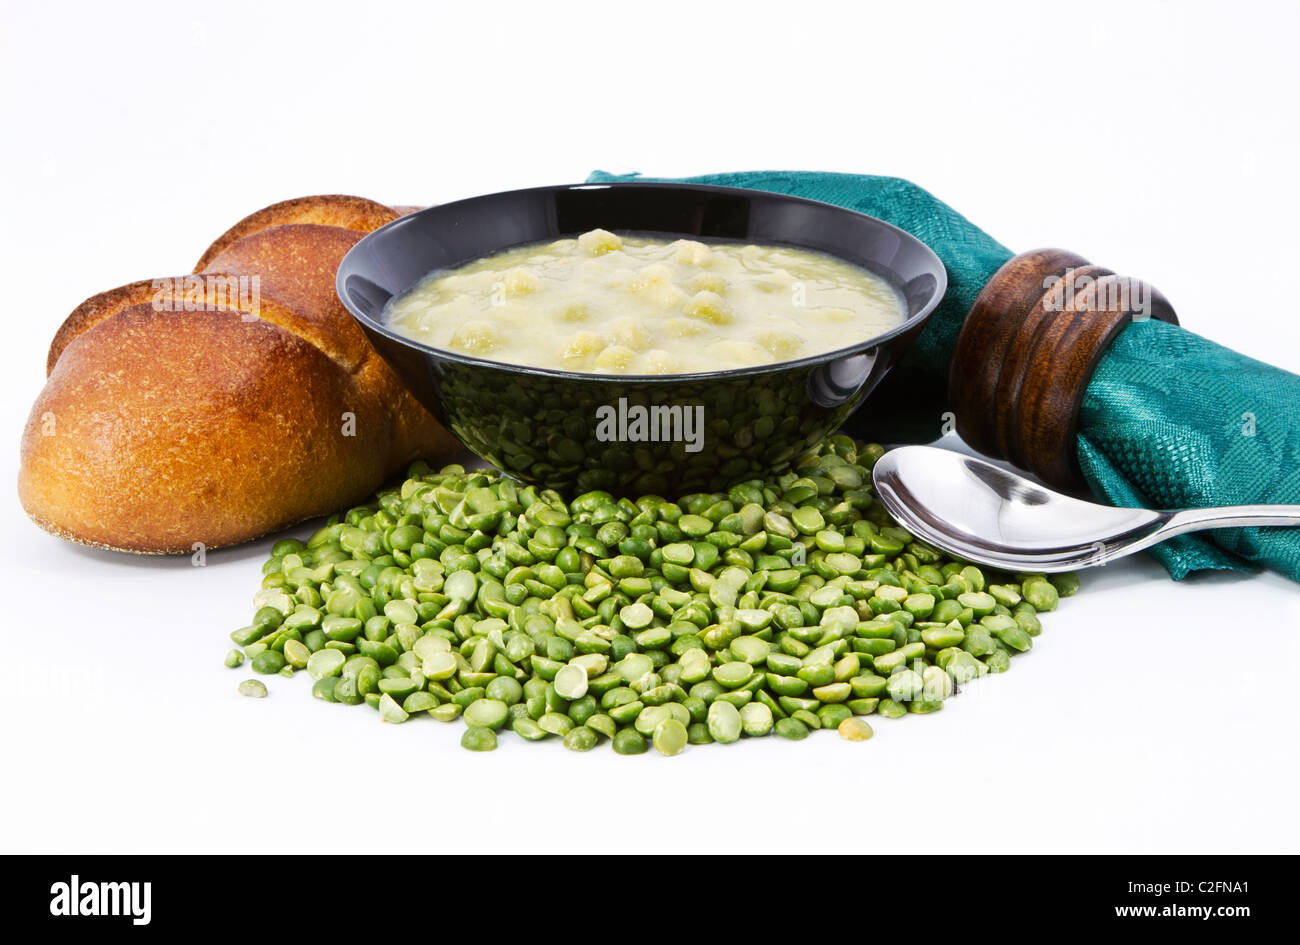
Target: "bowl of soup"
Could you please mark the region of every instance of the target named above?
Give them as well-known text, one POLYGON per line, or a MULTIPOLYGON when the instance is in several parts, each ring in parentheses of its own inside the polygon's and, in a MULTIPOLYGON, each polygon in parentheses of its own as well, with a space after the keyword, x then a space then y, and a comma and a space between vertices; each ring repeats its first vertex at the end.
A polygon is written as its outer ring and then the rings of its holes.
POLYGON ((336 282, 340 299, 413 394, 479 456, 520 480, 571 493, 599 490, 630 496, 715 491, 743 480, 782 474, 811 446, 844 423, 902 355, 942 297, 947 279, 939 258, 919 240, 883 221, 829 204, 759 191, 645 181, 534 188, 471 198, 410 214, 366 236, 343 258, 336 282))

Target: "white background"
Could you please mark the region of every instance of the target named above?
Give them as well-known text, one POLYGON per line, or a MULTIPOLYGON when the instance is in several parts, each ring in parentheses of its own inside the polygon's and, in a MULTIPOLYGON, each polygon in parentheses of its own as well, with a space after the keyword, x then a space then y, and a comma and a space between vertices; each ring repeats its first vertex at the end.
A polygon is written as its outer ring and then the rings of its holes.
POLYGON ((246 622, 267 542, 209 556, 208 566, 88 551, 59 542, 27 522, 14 496, 19 430, 43 381, 45 350, 61 319, 86 296, 132 280, 185 273, 212 238, 249 211, 294 195, 347 191, 394 203, 430 203, 512 187, 578 181, 594 168, 669 176, 748 168, 805 168, 902 175, 922 184, 1014 249, 1059 244, 1160 286, 1192 330, 1299 372, 1296 317, 1298 19, 1295 3, 1018 4, 744 3, 559 4, 217 3, 8 3, 3 4, 0 188, 6 359, 0 408, 3 617, 0 622, 0 850, 358 850, 965 851, 1292 850, 1300 848, 1296 809, 1300 593, 1277 576, 1209 576, 1175 585, 1146 558, 1085 575, 1084 591, 1049 617, 1032 653, 930 717, 878 722, 874 740, 854 745, 824 733, 800 744, 771 739, 636 759, 504 739, 494 755, 459 750, 460 724, 381 725, 373 713, 311 701, 306 680, 271 678, 271 699, 242 699, 222 662, 230 630, 246 622))

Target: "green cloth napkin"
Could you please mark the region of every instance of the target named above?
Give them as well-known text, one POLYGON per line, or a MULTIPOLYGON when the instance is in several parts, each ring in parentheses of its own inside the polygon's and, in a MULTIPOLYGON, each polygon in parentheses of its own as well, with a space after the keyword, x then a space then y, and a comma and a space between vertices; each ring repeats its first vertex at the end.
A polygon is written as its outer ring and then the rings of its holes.
MULTIPOLYGON (((1078 455, 1085 476, 1097 497, 1116 505, 1171 508, 1260 503, 1300 503, 1300 377, 1223 348, 1180 327, 1156 321, 1142 321, 1128 325, 1106 352, 1086 391, 1080 415, 1078 455)), ((891 379, 903 378, 913 394, 923 387, 931 396, 896 397, 888 413, 894 416, 902 403, 912 407, 914 439, 934 440, 936 409, 942 404, 951 355, 964 318, 979 291, 1013 253, 930 193, 900 178, 823 172, 753 171, 686 177, 677 182, 758 189, 828 202, 880 218, 909 232, 932 248, 947 267, 948 293, 891 379)), ((1300 581, 1300 529, 1238 528, 1177 537, 1150 550, 1176 581, 1197 570, 1248 570, 1261 565, 1300 581)), ((589 181, 673 180, 593 172, 589 181)), ((873 395, 861 414, 869 415, 881 392, 873 395)))

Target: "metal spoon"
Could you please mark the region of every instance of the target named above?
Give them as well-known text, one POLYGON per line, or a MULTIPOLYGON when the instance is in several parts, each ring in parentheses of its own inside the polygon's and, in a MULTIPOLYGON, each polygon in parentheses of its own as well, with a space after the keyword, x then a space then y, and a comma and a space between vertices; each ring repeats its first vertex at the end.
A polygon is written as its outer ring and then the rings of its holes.
POLYGON ((907 446, 887 451, 873 468, 875 491, 891 515, 911 533, 936 547, 971 561, 1012 571, 1059 572, 1098 565, 1135 552, 1182 533, 1220 527, 1300 525, 1300 505, 1255 505, 1169 511, 1110 507, 1062 495, 985 460, 935 447, 907 446))

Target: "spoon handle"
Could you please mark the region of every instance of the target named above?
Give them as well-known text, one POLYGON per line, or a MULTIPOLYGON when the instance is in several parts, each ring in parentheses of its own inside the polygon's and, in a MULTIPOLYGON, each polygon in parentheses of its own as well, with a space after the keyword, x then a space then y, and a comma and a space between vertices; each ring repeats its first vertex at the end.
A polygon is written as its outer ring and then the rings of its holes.
POLYGON ((1174 535, 1188 532, 1225 527, 1274 526, 1300 526, 1300 505, 1244 505, 1237 506, 1182 510, 1171 514, 1167 522, 1159 531, 1161 539, 1174 535))

